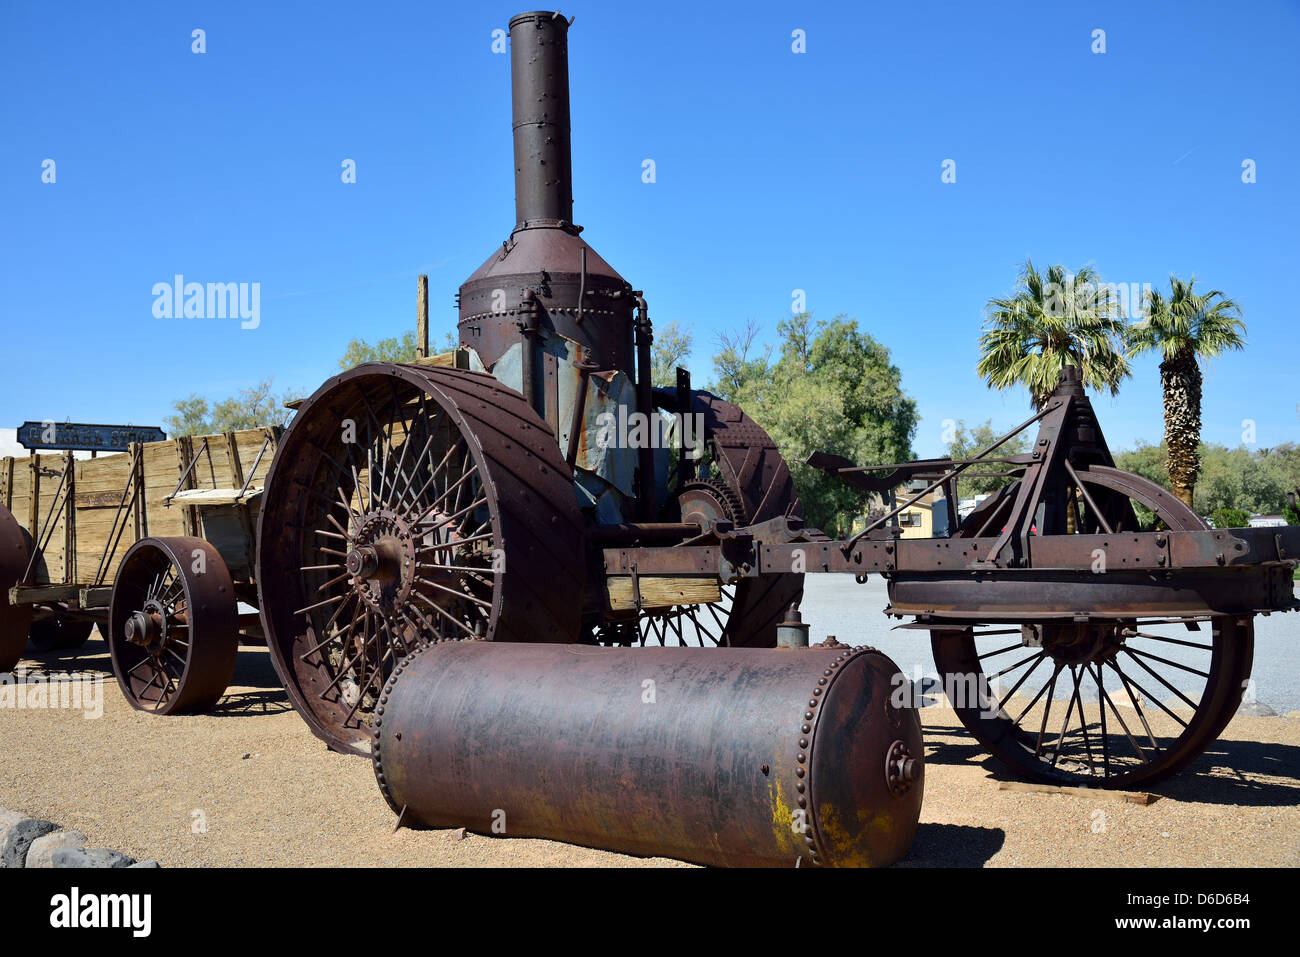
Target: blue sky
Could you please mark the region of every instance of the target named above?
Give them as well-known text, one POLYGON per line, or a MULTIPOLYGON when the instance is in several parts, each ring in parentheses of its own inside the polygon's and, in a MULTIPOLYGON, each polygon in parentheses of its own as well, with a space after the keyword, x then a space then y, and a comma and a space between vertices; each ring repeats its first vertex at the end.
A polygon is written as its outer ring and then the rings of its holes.
MULTIPOLYGON (((1244 418, 1256 422, 1256 445, 1300 440, 1295 304, 1300 10, 1295 3, 724 4, 584 2, 570 7, 576 217, 594 247, 648 297, 653 318, 692 327, 696 382, 707 381, 716 332, 757 319, 771 340, 797 288, 820 320, 847 313, 890 349, 923 416, 915 451, 938 455, 945 418, 1012 426, 1027 416, 1024 392, 990 393, 974 373, 984 301, 1011 291, 1019 262, 1093 264, 1107 281, 1165 284, 1171 270, 1224 290, 1244 306, 1250 347, 1213 365, 1205 385, 1205 439, 1238 445, 1244 418), (1257 183, 1241 182, 1243 159, 1256 161, 1257 183), (656 160, 657 182, 641 182, 644 158, 656 160), (792 30, 805 30, 807 53, 792 53, 792 30), (956 161, 957 182, 941 183, 943 160, 956 161), (1106 53, 1092 53, 1094 29, 1105 30, 1106 53)), ((310 391, 333 372, 349 337, 391 337, 414 324, 415 275, 429 272, 433 334, 455 327, 454 291, 513 226, 508 56, 492 54, 492 36, 523 4, 330 3, 55 4, 6 0, 0 30, 0 322, 5 352, 0 427, 36 419, 159 424, 174 399, 194 393, 220 397, 272 375, 278 388, 310 391), (237 319, 156 319, 151 288, 179 273, 194 282, 260 282, 260 326, 242 330, 237 319), (356 161, 357 183, 341 183, 342 160, 356 161), (206 54, 191 53, 193 29, 206 30, 206 54), (55 160, 56 182, 41 182, 44 159, 55 160)), ((1112 446, 1162 435, 1157 360, 1140 360, 1119 398, 1097 403, 1112 446)))

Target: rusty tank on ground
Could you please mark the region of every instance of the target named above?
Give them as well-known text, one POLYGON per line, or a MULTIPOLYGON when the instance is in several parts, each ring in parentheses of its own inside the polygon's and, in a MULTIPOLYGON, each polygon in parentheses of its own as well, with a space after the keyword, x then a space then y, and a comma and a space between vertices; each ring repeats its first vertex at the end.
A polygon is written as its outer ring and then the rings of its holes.
POLYGON ((917 828, 923 793, 923 745, 917 712, 903 701, 906 681, 893 662, 875 650, 842 646, 772 649, 632 648, 456 641, 438 643, 415 653, 396 669, 377 710, 373 763, 379 787, 404 827, 464 828, 487 835, 541 837, 644 856, 666 856, 716 866, 886 866, 905 856, 917 828))

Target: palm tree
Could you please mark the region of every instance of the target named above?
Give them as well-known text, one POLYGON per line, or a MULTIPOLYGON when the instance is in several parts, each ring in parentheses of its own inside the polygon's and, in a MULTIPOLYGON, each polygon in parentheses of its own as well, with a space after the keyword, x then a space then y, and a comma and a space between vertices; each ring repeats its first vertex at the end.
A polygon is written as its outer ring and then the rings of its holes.
POLYGON ((1169 299, 1154 290, 1146 294, 1147 319, 1130 327, 1127 337, 1129 358, 1157 349, 1163 357, 1160 366, 1165 422, 1165 438, 1168 451, 1168 472, 1173 492, 1186 504, 1192 506, 1194 488, 1200 469, 1199 451, 1201 424, 1202 371, 1198 361, 1207 362, 1229 350, 1240 350, 1246 345, 1240 307, 1217 289, 1204 294, 1194 292, 1194 277, 1185 282, 1171 274, 1169 299))
POLYGON ((976 369, 992 388, 1002 389, 1019 384, 1028 387, 1035 410, 1043 407, 1057 385, 1062 368, 1068 365, 1078 366, 1087 387, 1117 395, 1120 383, 1130 375, 1129 364, 1122 352, 1126 323, 1113 288, 1102 283, 1096 271, 1086 266, 1071 276, 1061 264, 1050 266, 1045 274, 1038 272, 1029 260, 1022 266, 1014 294, 1008 298, 994 298, 987 301, 985 330, 980 339, 981 356, 976 369))

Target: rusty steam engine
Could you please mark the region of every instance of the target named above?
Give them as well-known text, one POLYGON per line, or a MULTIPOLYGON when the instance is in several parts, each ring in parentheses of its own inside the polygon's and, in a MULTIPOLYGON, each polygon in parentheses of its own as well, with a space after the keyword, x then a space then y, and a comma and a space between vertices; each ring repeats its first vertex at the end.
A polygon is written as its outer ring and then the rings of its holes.
POLYGON ((1300 544, 1294 530, 1209 530, 1194 512, 1148 481, 1116 470, 1077 374, 1066 368, 1054 399, 1018 429, 1039 429, 1031 454, 999 455, 1000 441, 979 457, 864 467, 821 453, 810 462, 867 491, 888 491, 908 479, 948 495, 950 537, 900 540, 889 513, 846 542, 806 527, 790 471, 770 437, 739 408, 694 387, 681 369, 674 389, 651 385, 652 324, 646 299, 590 246, 573 220, 567 44, 569 20, 537 11, 510 20, 516 227, 459 289, 459 349, 411 364, 365 364, 330 379, 300 407, 275 456, 259 516, 256 579, 266 641, 296 709, 333 749, 372 755, 380 788, 403 824, 546 836, 620 850, 723 864, 888 864, 905 854, 918 820, 923 784, 921 727, 896 665, 874 650, 808 646, 788 616, 808 573, 883 574, 890 582, 891 612, 931 637, 940 672, 975 679, 976 695, 954 704, 970 732, 1016 771, 1033 778, 1125 788, 1173 772, 1201 754, 1234 713, 1250 670, 1253 614, 1294 607, 1290 576, 1300 544), (660 442, 610 441, 607 425, 637 415, 702 422, 696 446, 675 457, 660 442), (1010 464, 1014 482, 960 522, 953 504, 957 476, 983 461, 1010 464))

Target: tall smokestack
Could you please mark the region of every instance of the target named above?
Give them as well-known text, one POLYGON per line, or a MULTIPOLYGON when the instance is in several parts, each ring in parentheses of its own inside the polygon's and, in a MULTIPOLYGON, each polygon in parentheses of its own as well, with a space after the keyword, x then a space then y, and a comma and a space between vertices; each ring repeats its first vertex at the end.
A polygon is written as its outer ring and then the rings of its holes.
POLYGON ((588 244, 573 221, 568 63, 568 35, 571 22, 556 12, 536 11, 519 14, 509 20, 516 222, 506 239, 461 286, 458 298, 460 345, 475 351, 479 361, 501 381, 522 393, 561 437, 569 430, 572 417, 567 407, 579 363, 587 370, 621 371, 634 378, 634 288, 588 244))
POLYGON ((532 224, 571 225, 573 212, 567 34, 570 22, 558 13, 536 11, 516 15, 509 22, 511 53, 513 132, 517 229, 532 224))

